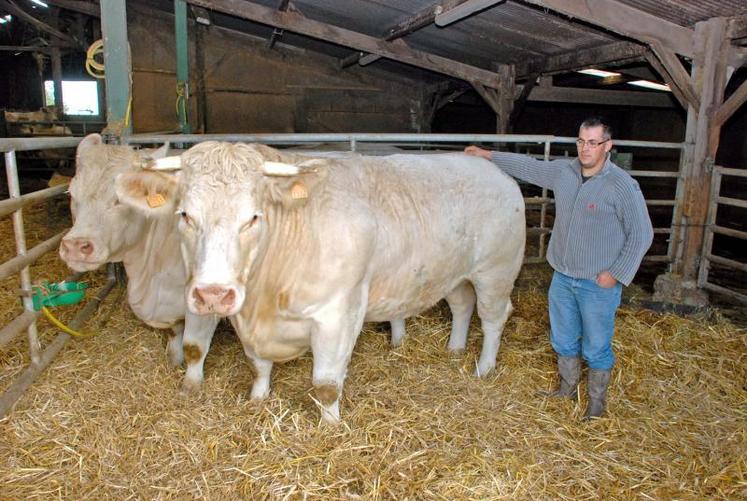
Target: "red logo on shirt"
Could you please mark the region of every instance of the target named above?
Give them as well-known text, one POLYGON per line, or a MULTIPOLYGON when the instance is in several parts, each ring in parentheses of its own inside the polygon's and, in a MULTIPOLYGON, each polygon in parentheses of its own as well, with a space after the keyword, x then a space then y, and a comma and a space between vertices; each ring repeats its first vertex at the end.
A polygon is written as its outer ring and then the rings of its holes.
POLYGON ((595 203, 589 203, 587 207, 590 210, 596 210, 597 206, 595 203))

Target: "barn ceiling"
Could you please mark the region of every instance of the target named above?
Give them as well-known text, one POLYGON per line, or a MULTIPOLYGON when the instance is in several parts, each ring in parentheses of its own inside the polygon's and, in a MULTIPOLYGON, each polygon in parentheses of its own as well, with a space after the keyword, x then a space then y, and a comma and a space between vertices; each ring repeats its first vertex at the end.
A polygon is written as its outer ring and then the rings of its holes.
MULTIPOLYGON (((298 46, 339 58, 342 66, 353 64, 375 64, 389 70, 427 80, 447 76, 490 87, 498 87, 495 74, 500 65, 514 65, 516 77, 520 81, 539 73, 552 74, 590 66, 602 67, 644 60, 648 46, 657 44, 669 54, 687 59, 693 56, 693 42, 696 23, 716 17, 729 18, 729 35, 733 48, 731 66, 741 67, 747 59, 747 0, 374 0, 186 0, 192 7, 191 13, 207 12, 212 24, 246 32, 283 44, 298 46)), ((32 15, 43 18, 43 10, 32 0, 0 0, 0 14, 7 12, 19 17, 18 8, 32 15)), ((86 13, 97 12, 98 0, 47 0, 51 6, 86 13)), ((170 12, 175 4, 170 0, 130 2, 170 12)))
MULTIPOLYGON (((527 76, 537 69, 553 72, 574 65, 603 64, 641 56, 647 42, 658 41, 684 57, 692 57, 691 39, 696 23, 714 17, 734 18, 736 46, 744 41, 747 10, 746 0, 655 0, 587 0, 583 2, 567 0, 512 0, 496 1, 474 0, 295 0, 288 2, 282 0, 187 0, 191 3, 255 24, 272 25, 287 29, 281 39, 287 43, 305 45, 307 37, 334 42, 336 47, 315 47, 337 57, 353 59, 373 41, 380 40, 380 48, 395 50, 390 60, 410 62, 397 51, 408 49, 417 57, 438 58, 478 70, 495 71, 498 64, 515 64, 519 77, 527 76), (474 11, 450 24, 441 26, 433 12, 440 6, 443 12, 474 11), (392 32, 409 25, 410 29, 399 30, 400 37, 391 38, 392 32), (321 26, 310 26, 301 20, 308 20, 321 26), (301 33, 300 38, 287 32, 301 33)), ((450 76, 462 77, 454 70, 450 76)))

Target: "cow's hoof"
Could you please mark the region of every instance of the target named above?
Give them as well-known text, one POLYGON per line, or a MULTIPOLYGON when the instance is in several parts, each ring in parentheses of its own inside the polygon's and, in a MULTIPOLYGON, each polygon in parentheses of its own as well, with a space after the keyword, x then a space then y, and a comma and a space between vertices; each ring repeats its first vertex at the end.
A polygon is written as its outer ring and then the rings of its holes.
POLYGON ((181 396, 193 396, 199 393, 202 386, 201 381, 192 381, 185 378, 182 382, 179 392, 181 396))
POLYGON ((256 390, 252 389, 249 396, 251 402, 256 403, 260 403, 266 400, 269 396, 269 389, 265 390, 256 390))
POLYGON ((476 368, 474 376, 479 378, 484 377, 492 372, 495 368, 495 364, 486 364, 480 363, 476 368))
POLYGON ((174 355, 170 353, 168 355, 168 366, 173 369, 178 368, 182 366, 184 361, 183 355, 174 355))

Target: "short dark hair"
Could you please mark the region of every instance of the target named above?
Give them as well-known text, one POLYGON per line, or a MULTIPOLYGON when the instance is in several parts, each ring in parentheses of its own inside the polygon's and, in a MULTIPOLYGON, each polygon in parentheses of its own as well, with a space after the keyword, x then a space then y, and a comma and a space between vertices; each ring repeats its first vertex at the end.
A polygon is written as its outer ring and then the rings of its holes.
POLYGON ((612 129, 611 127, 604 118, 597 116, 593 116, 586 119, 581 123, 580 128, 585 128, 602 127, 603 131, 603 136, 604 140, 608 140, 612 138, 612 129))

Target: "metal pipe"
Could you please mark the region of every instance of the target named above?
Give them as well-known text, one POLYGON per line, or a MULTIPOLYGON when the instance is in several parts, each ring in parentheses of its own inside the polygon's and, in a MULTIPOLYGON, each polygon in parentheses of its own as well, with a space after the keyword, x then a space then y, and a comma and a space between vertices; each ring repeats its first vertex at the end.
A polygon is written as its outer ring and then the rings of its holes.
MULTIPOLYGON (((31 293, 30 271, 28 265, 35 260, 38 256, 31 258, 27 253, 22 209, 17 209, 12 215, 17 257, 0 266, 0 280, 20 271, 21 290, 31 293), (4 271, 8 275, 3 275, 4 271)), ((14 151, 5 152, 6 173, 10 199, 20 199, 20 190, 15 153, 14 151)), ((33 321, 27 328, 30 356, 33 364, 39 361, 41 347, 39 340, 36 325, 33 321)), ((23 295, 22 300, 25 311, 34 311, 31 297, 23 295)))
POLYGON ((36 204, 59 195, 66 192, 69 183, 64 184, 44 189, 23 195, 17 198, 12 198, 0 201, 0 217, 3 217, 23 207, 36 204))
MULTIPOLYGON (((213 141, 279 143, 334 142, 348 143, 354 140, 360 142, 412 142, 416 143, 433 142, 445 142, 472 143, 477 142, 492 143, 501 142, 510 143, 523 142, 542 143, 575 144, 577 137, 560 137, 549 135, 470 134, 430 134, 408 133, 327 133, 316 134, 294 133, 277 134, 137 134, 128 136, 124 142, 131 144, 156 143, 172 142, 195 143, 211 140, 213 141)), ((640 147, 664 149, 681 149, 683 143, 622 140, 614 140, 617 146, 640 147)))
MULTIPOLYGON (((17 380, 12 383, 0 398, 0 419, 4 418, 10 411, 17 401, 51 362, 71 337, 66 333, 60 333, 44 351, 37 363, 30 364, 17 380)), ((111 275, 102 291, 94 298, 88 302, 69 324, 72 329, 79 329, 116 284, 116 280, 111 275)))
POLYGON ((71 137, 20 138, 0 138, 0 152, 21 151, 37 150, 42 149, 65 148, 75 148, 83 138, 79 137, 71 137))
POLYGON ((37 319, 41 312, 25 310, 22 314, 18 316, 0 330, 0 349, 2 348, 17 336, 21 332, 26 329, 37 319))
POLYGON ((210 140, 217 141, 230 141, 276 143, 336 142, 349 143, 354 140, 360 142, 408 142, 421 143, 430 141, 449 142, 526 142, 543 143, 549 141, 554 142, 555 137, 546 135, 508 135, 486 134, 428 134, 406 133, 323 133, 317 134, 283 133, 281 134, 153 134, 135 134, 125 138, 125 142, 133 144, 173 142, 196 143, 210 140))
MULTIPOLYGON (((23 270, 33 263, 43 255, 57 247, 67 230, 64 230, 34 247, 30 251, 26 252, 24 240, 23 243, 23 252, 19 251, 17 257, 11 259, 0 265, 0 281, 20 271, 23 275, 23 270)), ((30 291, 30 288, 22 284, 22 289, 30 291)), ((23 232, 23 227, 21 222, 20 232, 23 232)), ((17 214, 21 211, 18 211, 13 215, 17 214)), ((23 240, 23 234, 20 238, 23 240)))

